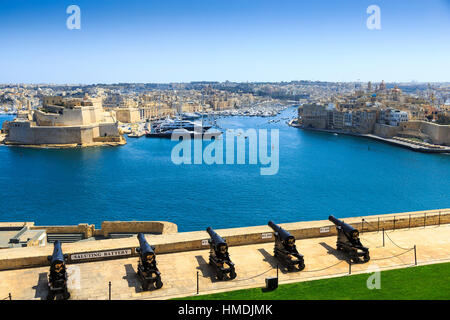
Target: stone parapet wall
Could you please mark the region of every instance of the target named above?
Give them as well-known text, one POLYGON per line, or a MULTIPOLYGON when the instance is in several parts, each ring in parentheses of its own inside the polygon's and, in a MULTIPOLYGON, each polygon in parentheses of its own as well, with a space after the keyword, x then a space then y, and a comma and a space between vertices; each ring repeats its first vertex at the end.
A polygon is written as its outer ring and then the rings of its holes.
POLYGON ((153 221, 132 221, 128 222, 120 221, 104 221, 100 231, 103 236, 108 237, 110 233, 135 233, 140 232, 145 233, 168 234, 178 233, 177 225, 169 222, 153 221))
POLYGON ((82 224, 70 226, 35 226, 31 228, 34 229, 42 229, 46 230, 47 234, 83 234, 85 238, 89 238, 94 236, 95 232, 95 227, 93 224, 89 225, 89 224, 82 223, 82 224))
MULTIPOLYGON (((375 231, 384 229, 388 230, 404 228, 411 228, 450 223, 450 209, 433 210, 358 217, 341 219, 352 225, 362 232, 375 231)), ((201 231, 177 233, 173 228, 173 233, 145 236, 150 244, 155 246, 157 254, 179 252, 205 249, 210 248, 206 240, 210 238, 206 231, 201 231)), ((63 251, 69 255, 69 263, 74 263, 99 260, 99 258, 72 260, 71 256, 77 254, 95 253, 107 251, 126 251, 130 254, 118 256, 110 256, 103 259, 121 258, 125 257, 136 256, 135 248, 140 244, 135 236, 131 238, 111 239, 63 244, 63 251)), ((38 247, 5 249, 0 251, 0 270, 15 269, 27 267, 44 266, 48 264, 46 257, 52 253, 53 247, 48 245, 44 247, 38 247)), ((225 238, 230 246, 235 246, 270 242, 274 242, 273 230, 268 226, 259 226, 216 230, 218 234, 225 238)), ((278 224, 288 231, 298 239, 302 239, 331 236, 337 234, 334 224, 327 220, 305 222, 283 223, 278 224)), ((113 222, 105 222, 106 232, 111 232, 112 228, 116 223, 120 225, 122 232, 127 232, 132 227, 144 228, 148 226, 152 226, 151 222, 131 222, 127 223, 113 222)), ((167 231, 171 230, 169 224, 167 231)), ((114 232, 118 232, 116 227, 114 232)))
MULTIPOLYGON (((82 224, 65 226, 33 226, 29 229, 37 230, 35 229, 44 229, 49 234, 83 234, 84 239, 96 236, 101 236, 108 237, 110 233, 134 233, 138 232, 160 234, 164 234, 177 233, 177 225, 170 222, 158 221, 130 221, 132 222, 124 221, 104 221, 102 225, 101 229, 95 229, 95 225, 83 223, 82 224)), ((20 226, 24 226, 22 222, 20 226)))

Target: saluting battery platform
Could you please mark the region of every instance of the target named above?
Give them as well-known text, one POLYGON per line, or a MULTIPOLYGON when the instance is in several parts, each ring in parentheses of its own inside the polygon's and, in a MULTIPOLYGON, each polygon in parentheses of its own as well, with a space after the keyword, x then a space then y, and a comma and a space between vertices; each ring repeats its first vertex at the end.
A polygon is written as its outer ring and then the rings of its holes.
POLYGON ((137 274, 140 279, 142 284, 142 288, 144 291, 149 290, 150 286, 154 286, 156 289, 160 289, 163 285, 161 279, 161 275, 156 265, 157 265, 155 253, 154 251, 155 247, 150 245, 146 240, 143 233, 139 233, 137 237, 141 246, 135 250, 138 252, 140 257, 138 265, 138 270, 137 274))
POLYGON ((55 298, 58 300, 65 300, 70 298, 70 294, 67 287, 67 272, 65 263, 68 257, 67 255, 63 254, 60 241, 54 241, 54 248, 52 256, 48 256, 47 258, 50 263, 50 269, 48 281, 48 289, 47 300, 54 300, 55 298))
POLYGON ((304 256, 298 252, 295 243, 295 237, 285 230, 271 221, 269 221, 268 224, 275 232, 275 237, 274 256, 280 260, 284 265, 286 265, 289 271, 302 271, 305 267, 304 256))
POLYGON ((230 280, 236 278, 235 268, 234 264, 230 259, 228 251, 228 246, 225 240, 221 237, 209 226, 206 230, 210 236, 210 239, 208 240, 210 247, 209 264, 215 268, 218 281, 219 280, 224 280, 224 276, 227 274, 230 280))
POLYGON ((337 237, 337 250, 345 252, 349 255, 350 259, 355 263, 363 262, 367 262, 370 260, 369 249, 363 246, 359 238, 359 231, 351 226, 336 218, 331 214, 328 219, 335 224, 338 232, 337 237))

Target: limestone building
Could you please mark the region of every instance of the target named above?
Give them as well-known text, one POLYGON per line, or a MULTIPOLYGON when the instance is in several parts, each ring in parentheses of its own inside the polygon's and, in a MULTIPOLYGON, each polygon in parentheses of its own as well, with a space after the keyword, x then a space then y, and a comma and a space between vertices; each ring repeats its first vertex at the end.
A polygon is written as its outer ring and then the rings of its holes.
POLYGON ((107 112, 103 109, 101 99, 99 98, 66 98, 59 96, 45 96, 42 100, 42 107, 35 110, 29 109, 18 114, 17 118, 12 121, 5 121, 3 125, 3 131, 6 133, 5 144, 14 145, 41 145, 50 146, 54 145, 69 146, 85 146, 103 144, 124 144, 125 140, 118 130, 118 123, 114 112, 107 112))

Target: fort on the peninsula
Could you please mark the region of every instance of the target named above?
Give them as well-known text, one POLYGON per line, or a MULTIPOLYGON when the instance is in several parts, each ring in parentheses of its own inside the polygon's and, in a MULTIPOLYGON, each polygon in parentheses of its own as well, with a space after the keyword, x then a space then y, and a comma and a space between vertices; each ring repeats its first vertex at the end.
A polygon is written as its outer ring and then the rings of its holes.
POLYGON ((41 147, 79 147, 109 145, 111 146, 122 145, 127 143, 119 129, 119 125, 114 111, 105 111, 100 98, 90 98, 86 96, 83 98, 67 98, 60 96, 46 96, 42 98, 42 107, 35 109, 31 109, 19 111, 16 118, 12 121, 5 121, 2 128, 3 138, 3 143, 7 145, 13 145, 41 147))

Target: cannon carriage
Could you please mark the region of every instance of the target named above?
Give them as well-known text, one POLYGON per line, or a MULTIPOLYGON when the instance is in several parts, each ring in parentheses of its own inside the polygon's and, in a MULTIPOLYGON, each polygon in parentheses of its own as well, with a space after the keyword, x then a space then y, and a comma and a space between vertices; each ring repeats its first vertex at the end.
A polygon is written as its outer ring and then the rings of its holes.
POLYGON ((50 270, 48 280, 48 289, 47 300, 54 300, 55 298, 58 300, 65 300, 70 298, 70 293, 68 292, 67 283, 68 277, 66 267, 66 262, 68 258, 67 254, 63 254, 60 241, 54 241, 54 247, 53 254, 46 259, 50 262, 50 270))
POLYGON ((328 219, 336 225, 337 233, 337 241, 336 246, 338 251, 346 252, 349 256, 353 263, 368 262, 370 260, 369 249, 363 246, 360 240, 359 235, 359 231, 350 225, 345 223, 331 215, 328 219))
POLYGON ((137 237, 141 246, 135 250, 139 253, 139 258, 138 269, 137 274, 140 279, 142 284, 142 288, 144 291, 149 290, 150 286, 154 286, 156 289, 160 289, 163 285, 161 279, 161 275, 157 267, 156 256, 154 251, 155 247, 150 245, 146 240, 143 233, 139 233, 137 237))
POLYGON ((271 221, 269 221, 268 224, 274 231, 275 235, 274 256, 284 265, 286 266, 289 271, 302 271, 305 267, 304 256, 298 252, 295 243, 295 237, 285 230, 271 221))
POLYGON ((236 278, 236 273, 234 263, 230 259, 228 251, 228 246, 225 240, 221 237, 209 226, 206 230, 210 236, 208 242, 210 246, 209 264, 215 268, 216 274, 218 280, 224 280, 226 275, 231 280, 236 278))

